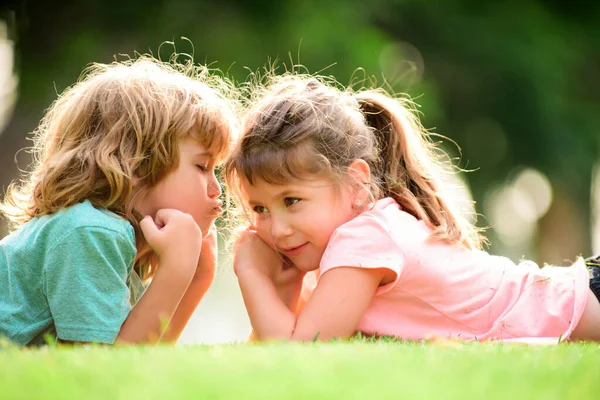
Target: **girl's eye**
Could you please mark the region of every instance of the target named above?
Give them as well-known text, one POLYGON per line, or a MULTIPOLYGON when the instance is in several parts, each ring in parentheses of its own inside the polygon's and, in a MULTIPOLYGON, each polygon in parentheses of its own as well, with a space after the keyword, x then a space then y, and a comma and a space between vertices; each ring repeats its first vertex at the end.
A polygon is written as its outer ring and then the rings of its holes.
POLYGON ((285 198, 284 201, 285 205, 288 207, 293 205, 300 201, 300 199, 299 198, 287 197, 289 198, 285 198))
POLYGON ((258 214, 262 214, 266 212, 268 212, 267 211, 266 207, 262 206, 255 206, 254 208, 253 206, 253 211, 258 214))
POLYGON ((208 170, 208 165, 196 165, 197 168, 204 172, 207 172, 208 170))

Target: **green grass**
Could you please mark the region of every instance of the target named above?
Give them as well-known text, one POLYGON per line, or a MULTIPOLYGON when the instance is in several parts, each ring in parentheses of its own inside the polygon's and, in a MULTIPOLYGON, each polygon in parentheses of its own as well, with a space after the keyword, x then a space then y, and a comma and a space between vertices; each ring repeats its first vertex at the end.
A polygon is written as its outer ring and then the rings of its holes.
POLYGON ((212 346, 111 347, 20 349, 11 347, 0 350, 0 399, 207 399, 216 398, 239 399, 352 399, 406 399, 410 398, 431 399, 600 399, 600 347, 596 344, 568 344, 534 347, 473 343, 456 347, 431 344, 360 340, 351 342, 310 343, 304 344, 279 343, 262 345, 245 344, 212 346))

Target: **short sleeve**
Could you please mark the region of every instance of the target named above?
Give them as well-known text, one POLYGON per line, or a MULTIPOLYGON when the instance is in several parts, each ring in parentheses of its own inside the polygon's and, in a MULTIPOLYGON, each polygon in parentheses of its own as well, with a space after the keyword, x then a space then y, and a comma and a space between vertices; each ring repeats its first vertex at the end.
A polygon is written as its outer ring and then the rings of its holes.
POLYGON ((135 257, 135 248, 131 240, 121 233, 106 228, 96 227, 77 227, 57 242, 47 253, 44 267, 45 277, 45 290, 58 338, 62 340, 83 342, 114 343, 122 325, 130 311, 130 293, 126 282, 135 257))
POLYGON ((390 230, 374 216, 363 214, 336 229, 329 242, 320 264, 321 275, 327 271, 336 267, 377 268, 386 268, 394 273, 395 279, 391 282, 378 288, 377 295, 387 292, 397 284, 401 276, 405 263, 405 258, 398 244, 394 242, 390 230))

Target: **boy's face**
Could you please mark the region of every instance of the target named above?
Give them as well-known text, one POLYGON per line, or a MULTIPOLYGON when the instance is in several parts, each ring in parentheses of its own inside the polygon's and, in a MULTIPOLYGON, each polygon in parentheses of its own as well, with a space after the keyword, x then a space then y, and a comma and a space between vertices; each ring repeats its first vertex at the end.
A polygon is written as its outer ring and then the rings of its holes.
POLYGON ((204 237, 208 234, 210 227, 214 221, 222 212, 222 202, 218 199, 221 193, 221 188, 215 176, 214 171, 216 161, 213 155, 195 139, 188 137, 182 139, 179 144, 180 159, 179 165, 152 188, 145 197, 138 202, 136 209, 143 215, 150 215, 154 218, 157 211, 164 208, 175 209, 191 215, 200 228, 204 237))
POLYGON ((273 185, 257 179, 252 186, 248 181, 242 180, 241 189, 251 213, 251 221, 260 238, 278 252, 289 258, 297 268, 306 271, 312 271, 319 267, 321 258, 335 229, 355 217, 351 197, 348 188, 336 186, 331 180, 323 179, 299 180, 286 185, 273 185))

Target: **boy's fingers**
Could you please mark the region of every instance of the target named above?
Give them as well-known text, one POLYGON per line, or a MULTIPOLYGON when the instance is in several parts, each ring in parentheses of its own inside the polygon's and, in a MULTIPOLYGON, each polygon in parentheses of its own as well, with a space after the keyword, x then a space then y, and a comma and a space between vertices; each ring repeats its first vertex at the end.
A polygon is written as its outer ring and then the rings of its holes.
POLYGON ((174 212, 174 210, 166 209, 159 209, 156 214, 154 220, 154 222, 159 229, 162 229, 168 222, 171 218, 174 212))
POLYGON ((140 222, 140 228, 144 236, 149 243, 154 243, 158 236, 159 230, 157 226, 153 220, 151 216, 145 216, 140 222))

